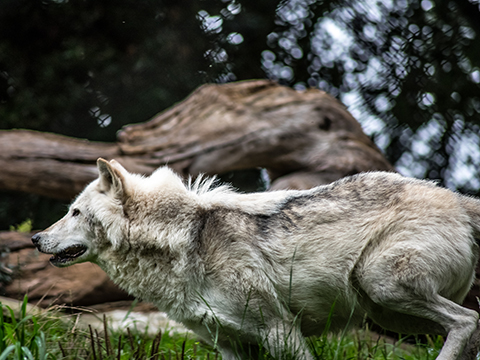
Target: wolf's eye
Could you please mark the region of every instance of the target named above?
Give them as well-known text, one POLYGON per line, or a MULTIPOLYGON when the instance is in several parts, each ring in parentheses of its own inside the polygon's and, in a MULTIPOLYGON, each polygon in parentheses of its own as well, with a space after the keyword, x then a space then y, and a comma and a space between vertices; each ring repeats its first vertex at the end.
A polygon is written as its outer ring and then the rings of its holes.
POLYGON ((75 208, 75 209, 72 210, 72 216, 75 217, 79 215, 80 214, 80 210, 75 208))

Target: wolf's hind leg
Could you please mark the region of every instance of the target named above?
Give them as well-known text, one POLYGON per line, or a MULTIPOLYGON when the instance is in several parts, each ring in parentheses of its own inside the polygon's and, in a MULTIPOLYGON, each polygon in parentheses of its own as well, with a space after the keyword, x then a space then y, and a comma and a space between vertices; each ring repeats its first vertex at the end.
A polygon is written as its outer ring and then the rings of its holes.
POLYGON ((381 304, 388 309, 395 311, 397 319, 390 319, 394 324, 398 325, 398 328, 392 328, 391 323, 381 324, 390 329, 397 332, 404 333, 415 333, 415 330, 422 329, 424 333, 437 334, 446 334, 447 336, 445 343, 437 359, 440 360, 447 360, 460 359, 462 353, 470 338, 477 328, 478 318, 478 313, 472 310, 467 309, 436 294, 433 299, 425 300, 405 297, 399 301, 389 301, 381 304), (422 325, 408 323, 412 315, 416 317, 421 321, 426 318, 427 322, 422 325), (401 318, 406 314, 405 321, 401 318), (430 324, 432 325, 430 329, 426 328, 430 324), (439 325, 443 331, 439 332, 439 325))
POLYGON ((435 334, 448 336, 437 360, 450 360, 461 359, 462 352, 477 328, 479 317, 477 312, 463 307, 437 294, 421 295, 417 294, 411 289, 399 284, 386 281, 377 284, 359 279, 361 298, 361 304, 373 320, 386 329, 405 334, 435 334))
POLYGON ((476 329, 471 336, 470 339, 464 349, 462 355, 460 359, 463 360, 473 360, 477 359, 477 354, 479 353, 480 347, 480 321, 476 323, 478 324, 476 329))

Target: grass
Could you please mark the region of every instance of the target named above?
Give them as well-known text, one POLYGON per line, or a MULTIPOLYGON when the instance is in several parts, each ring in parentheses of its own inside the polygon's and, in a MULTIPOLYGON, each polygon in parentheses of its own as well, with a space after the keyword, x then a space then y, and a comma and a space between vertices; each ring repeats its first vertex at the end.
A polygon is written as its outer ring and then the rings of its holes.
MULTIPOLYGON (((25 297, 20 309, 16 312, 8 306, 1 304, 0 319, 0 360, 13 359, 23 360, 82 359, 104 360, 149 359, 153 360, 170 359, 221 359, 220 355, 209 346, 197 340, 194 335, 177 334, 164 329, 153 338, 135 329, 128 329, 123 333, 110 329, 104 317, 104 328, 99 331, 91 328, 85 329, 76 328, 75 316, 70 317, 57 311, 49 311, 36 315, 27 314, 27 298, 25 297)), ((427 344, 405 345, 403 338, 393 344, 367 329, 359 331, 347 331, 339 336, 332 336, 326 332, 321 337, 309 339, 312 352, 317 359, 335 360, 354 359, 401 359, 410 360, 417 359, 424 360, 435 359, 443 343, 442 338, 428 339, 427 344)), ((269 359, 268 354, 262 358, 269 359)))
POLYGON ((100 331, 92 328, 82 329, 76 326, 76 317, 62 314, 55 310, 36 315, 30 315, 26 313, 27 298, 25 297, 20 310, 16 312, 10 307, 0 304, 3 311, 0 311, 0 360, 11 359, 25 360, 78 359, 112 360, 149 359, 214 359, 218 356, 215 351, 206 345, 201 344, 192 335, 176 334, 166 330, 160 332, 153 338, 135 329, 127 329, 125 334, 109 329, 106 319, 104 322, 104 328, 100 331))

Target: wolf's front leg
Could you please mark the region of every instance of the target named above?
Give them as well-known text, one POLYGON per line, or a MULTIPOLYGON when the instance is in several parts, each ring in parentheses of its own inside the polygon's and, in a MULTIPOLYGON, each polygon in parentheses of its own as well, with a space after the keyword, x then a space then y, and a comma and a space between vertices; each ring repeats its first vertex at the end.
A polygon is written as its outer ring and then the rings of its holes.
POLYGON ((280 360, 289 359, 312 360, 314 359, 308 348, 306 341, 297 325, 286 323, 280 323, 273 327, 269 328, 263 340, 264 347, 274 358, 280 360))
POLYGON ((217 348, 222 356, 222 360, 241 360, 242 358, 241 354, 239 354, 237 350, 229 345, 221 344, 217 344, 217 348))

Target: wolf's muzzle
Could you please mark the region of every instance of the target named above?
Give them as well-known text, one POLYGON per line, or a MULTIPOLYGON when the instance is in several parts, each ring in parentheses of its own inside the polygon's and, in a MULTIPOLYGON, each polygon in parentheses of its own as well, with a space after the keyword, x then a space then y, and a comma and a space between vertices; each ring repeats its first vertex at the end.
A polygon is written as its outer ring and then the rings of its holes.
POLYGON ((33 244, 38 248, 38 245, 41 239, 41 237, 40 233, 37 233, 33 235, 31 239, 33 244))

